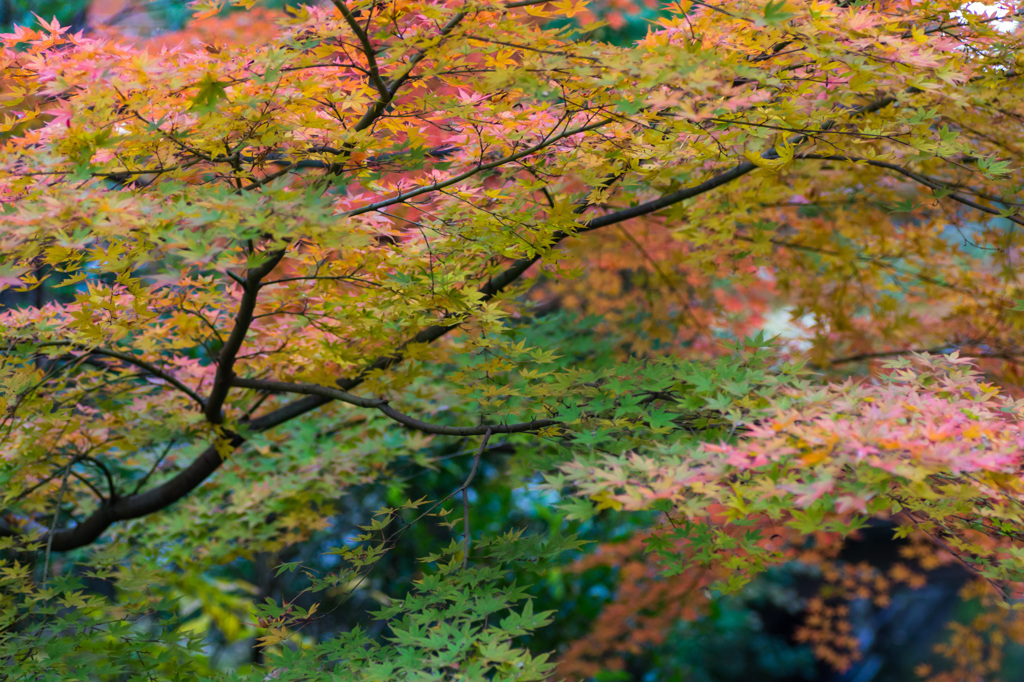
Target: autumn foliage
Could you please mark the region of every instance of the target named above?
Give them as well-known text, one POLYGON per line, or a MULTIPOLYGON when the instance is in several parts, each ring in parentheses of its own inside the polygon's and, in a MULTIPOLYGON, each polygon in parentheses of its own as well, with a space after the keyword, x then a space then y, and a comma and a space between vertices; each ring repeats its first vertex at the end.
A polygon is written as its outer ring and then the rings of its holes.
POLYGON ((595 41, 599 18, 615 28, 631 7, 570 0, 339 0, 270 13, 247 1, 200 0, 184 33, 147 37, 110 25, 75 34, 52 19, 2 35, 0 106, 0 331, 0 659, 25 680, 41 675, 335 679, 539 679, 594 676, 663 641, 672 623, 702 617, 715 594, 737 592, 776 566, 813 566, 819 580, 796 634, 822 664, 844 671, 861 655, 846 616, 857 599, 884 610, 897 590, 919 588, 939 565, 957 565, 972 578, 962 594, 982 609, 972 622, 952 624, 944 664, 918 670, 936 680, 992 678, 999 671, 1004 643, 1024 641, 1017 605, 1024 580, 1024 403, 1019 401, 1022 101, 1017 2, 985 10, 948 0, 671 2, 639 42, 595 41), (303 635, 323 614, 317 601, 200 596, 211 629, 259 645, 251 666, 224 672, 202 652, 204 633, 173 604, 205 588, 204 571, 268 557, 337 528, 332 511, 372 485, 404 490, 400 469, 433 470, 457 455, 464 461, 460 486, 361 510, 361 529, 334 541, 337 566, 324 573, 286 562, 309 579, 302 597, 351 595, 371 584, 387 636, 356 629, 321 640, 303 635), (596 516, 653 519, 623 542, 594 547, 569 568, 616 567, 616 590, 589 634, 553 653, 530 650, 528 637, 552 621, 510 570, 537 577, 583 547, 572 531, 596 516), (548 536, 473 528, 471 494, 487 476, 558 500, 559 524, 548 536), (444 530, 413 584, 378 589, 374 569, 419 522, 444 530), (890 527, 902 557, 885 568, 845 559, 841 548, 871 524, 890 527), (113 596, 82 588, 81 575, 111 585, 113 596))

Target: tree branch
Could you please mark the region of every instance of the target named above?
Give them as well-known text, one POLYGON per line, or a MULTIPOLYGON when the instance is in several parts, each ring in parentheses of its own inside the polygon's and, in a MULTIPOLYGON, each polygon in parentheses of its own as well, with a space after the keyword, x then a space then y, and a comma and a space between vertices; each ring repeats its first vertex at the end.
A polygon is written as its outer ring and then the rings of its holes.
MULTIPOLYGON (((145 492, 124 497, 111 504, 105 505, 74 527, 56 531, 40 539, 47 543, 52 536, 53 551, 66 551, 87 545, 97 540, 109 526, 119 521, 141 517, 160 510, 182 498, 208 478, 223 463, 217 447, 227 452, 238 447, 246 440, 237 433, 229 431, 219 443, 209 446, 184 470, 155 488, 145 492)), ((754 170, 756 166, 749 162, 745 162, 704 182, 641 205, 596 218, 583 224, 577 232, 586 232, 660 210, 672 204, 711 190, 754 170)), ((461 319, 445 324, 437 324, 423 329, 389 355, 378 357, 353 378, 342 379, 337 382, 341 394, 346 396, 376 370, 384 371, 403 360, 406 347, 413 344, 429 344, 461 325, 461 319)), ((249 431, 262 432, 303 415, 339 398, 329 387, 316 386, 304 397, 282 406, 267 414, 245 423, 249 431)), ((522 276, 542 256, 538 255, 518 259, 479 288, 481 303, 489 301, 522 276)), ((224 396, 231 385, 267 390, 267 384, 240 384, 251 381, 225 375, 224 396)), ((478 435, 487 431, 483 430, 447 432, 451 435, 478 435)), ((568 237, 569 233, 559 232, 554 235, 555 244, 568 237)), ((0 522, 0 534, 12 534, 12 530, 0 522)), ((218 377, 223 370, 223 365, 218 370, 218 377)))
POLYGON ((480 173, 512 163, 546 148, 559 140, 602 127, 612 122, 611 117, 566 131, 557 135, 545 137, 542 142, 518 152, 491 162, 479 164, 468 170, 446 180, 440 181, 399 194, 393 197, 359 207, 345 213, 340 217, 353 217, 405 202, 420 195, 441 190, 461 182, 480 173))
MULTIPOLYGON (((424 48, 412 56, 407 63, 407 67, 401 75, 395 78, 389 83, 387 88, 392 94, 407 81, 411 78, 412 73, 417 65, 425 58, 430 48, 424 48)), ((439 47, 461 23, 468 16, 468 12, 460 12, 456 14, 440 29, 437 41, 429 47, 439 47)))
POLYGON ((342 15, 344 19, 359 41, 368 63, 370 79, 380 96, 380 101, 390 101, 393 94, 386 83, 382 80, 373 47, 367 34, 360 25, 343 0, 332 0, 332 2, 342 15))
MULTIPOLYGON (((226 450, 237 448, 244 440, 237 434, 228 432, 225 439, 206 448, 187 468, 159 486, 140 494, 126 496, 105 504, 73 527, 53 531, 38 539, 52 551, 68 551, 94 543, 113 523, 142 517, 166 508, 195 489, 219 467, 223 461, 218 451, 218 446, 226 450)), ((18 533, 0 518, 0 535, 11 535, 18 533)))
POLYGON ((201 396, 178 379, 172 374, 161 369, 155 365, 132 354, 105 348, 92 348, 70 341, 53 340, 55 341, 28 341, 36 346, 41 347, 66 347, 73 348, 83 351, 83 357, 93 355, 108 357, 120 360, 144 370, 153 377, 158 378, 173 386, 188 396, 203 408, 205 408, 206 402, 201 396))
POLYGON ((521 423, 502 425, 485 425, 470 427, 459 427, 431 424, 405 414, 390 406, 387 400, 366 398, 337 389, 316 384, 283 382, 270 380, 236 378, 231 381, 232 386, 279 393, 291 393, 318 396, 359 407, 376 409, 395 421, 411 429, 438 435, 465 436, 481 435, 487 433, 520 433, 534 431, 561 423, 554 420, 544 419, 521 423))
POLYGON ((204 409, 204 413, 208 421, 215 424, 221 424, 224 418, 222 408, 230 387, 230 382, 233 375, 234 362, 252 322, 262 279, 274 269, 286 253, 282 249, 270 254, 268 259, 260 265, 247 271, 234 327, 221 349, 218 359, 218 366, 210 393, 204 409))
MULTIPOLYGON (((957 202, 988 214, 1005 218, 1019 225, 1024 225, 1024 220, 1015 215, 1007 215, 1003 212, 983 205, 956 191, 943 181, 915 172, 897 164, 859 157, 838 155, 798 154, 795 158, 817 160, 844 161, 865 164, 894 171, 934 190, 948 192, 947 196, 957 202)), ((980 198, 990 201, 1004 201, 990 195, 973 192, 980 198)))
POLYGON ((962 347, 969 344, 950 343, 946 345, 922 348, 913 348, 861 353, 837 358, 830 360, 829 364, 834 366, 847 363, 901 356, 909 354, 946 354, 955 350, 962 358, 999 359, 1011 361, 1017 361, 1024 355, 1024 351, 996 351, 975 353, 961 351, 962 347))
POLYGON ((482 455, 485 450, 492 433, 491 429, 487 429, 480 445, 475 454, 470 472, 460 489, 462 493, 463 508, 464 542, 464 550, 462 562, 462 568, 466 569, 468 566, 471 544, 469 514, 468 488, 474 479, 477 472, 482 455))

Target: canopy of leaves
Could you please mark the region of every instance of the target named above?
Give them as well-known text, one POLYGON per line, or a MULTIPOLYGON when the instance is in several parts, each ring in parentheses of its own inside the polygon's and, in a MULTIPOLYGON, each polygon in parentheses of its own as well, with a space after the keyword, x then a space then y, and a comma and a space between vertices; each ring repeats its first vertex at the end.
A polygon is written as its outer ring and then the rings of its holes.
MULTIPOLYGON (((246 0, 200 0, 187 39, 140 41, 106 26, 75 33, 53 18, 3 34, 0 52, 0 286, 4 287, 0 380, 0 655, 17 677, 228 676, 286 679, 547 679, 555 660, 528 640, 553 614, 535 610, 524 579, 581 547, 571 527, 608 511, 635 514, 645 558, 621 576, 619 624, 659 615, 624 645, 567 647, 558 674, 585 677, 662 636, 672 621, 701 614, 708 593, 739 590, 774 564, 804 562, 863 597, 838 555, 844 541, 872 521, 891 523, 922 571, 903 566, 867 592, 884 601, 895 584, 916 584, 934 562, 955 561, 970 569, 992 643, 1024 636, 1013 605, 1024 580, 1024 489, 1019 380, 1022 101, 1018 69, 1022 32, 993 13, 946 0, 673 2, 636 41, 604 39, 585 3, 574 0, 338 0, 271 13, 246 0), (203 570, 269 556, 334 531, 336 567, 324 574, 292 561, 279 570, 305 572, 305 595, 354 595, 419 523, 437 529, 414 583, 374 591, 376 625, 317 641, 302 631, 323 616, 318 601, 266 601, 197 586, 203 570), (508 527, 474 531, 471 510, 488 478, 557 502, 560 515, 539 535, 508 527), (463 463, 454 485, 356 510, 362 531, 344 537, 335 514, 349 494, 372 488, 411 491, 408 472, 430 470, 458 455, 463 463), (204 629, 183 616, 182 596, 193 595, 226 639, 259 641, 253 666, 226 673, 202 653, 204 629), (229 43, 203 21, 247 26, 248 40, 229 43), (75 571, 114 587, 112 599, 79 587, 75 571), (624 600, 649 579, 664 601, 624 600), (773 343, 761 331, 783 315, 786 337, 773 343)), ((842 670, 858 652, 824 600, 801 635, 820 660, 842 670)), ((998 652, 952 641, 952 680, 993 673, 998 652)))

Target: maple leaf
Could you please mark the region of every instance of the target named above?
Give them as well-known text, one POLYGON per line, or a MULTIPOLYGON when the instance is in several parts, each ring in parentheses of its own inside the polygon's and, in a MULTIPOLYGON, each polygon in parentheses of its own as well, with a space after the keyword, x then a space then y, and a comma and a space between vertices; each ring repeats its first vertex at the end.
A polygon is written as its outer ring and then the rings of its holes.
POLYGON ((220 13, 224 6, 224 0, 195 0, 189 6, 193 14, 193 19, 197 21, 209 18, 215 16, 220 13))
POLYGON ((62 27, 55 15, 49 22, 48 22, 37 14, 32 13, 39 25, 54 35, 60 35, 68 31, 70 27, 62 27))
POLYGON ((770 0, 765 3, 761 16, 754 16, 754 24, 760 26, 774 26, 782 24, 788 21, 796 15, 794 13, 786 11, 786 0, 770 0))
POLYGON ((218 80, 216 74, 208 72, 198 84, 198 90, 195 96, 191 99, 192 108, 202 111, 209 111, 215 108, 220 101, 229 99, 225 87, 228 83, 218 80))

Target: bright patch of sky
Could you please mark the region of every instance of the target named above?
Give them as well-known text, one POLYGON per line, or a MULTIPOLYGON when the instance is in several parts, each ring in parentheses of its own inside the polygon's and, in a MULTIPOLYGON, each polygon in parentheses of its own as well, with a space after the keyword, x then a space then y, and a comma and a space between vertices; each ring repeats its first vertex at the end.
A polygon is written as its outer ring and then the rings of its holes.
MULTIPOLYGON (((1004 17, 1010 14, 1011 10, 1005 7, 979 2, 972 2, 964 5, 964 11, 977 15, 1004 17)), ((1001 31, 1010 32, 1015 31, 1019 24, 1018 21, 1006 19, 993 22, 994 27, 1001 31)), ((962 12, 956 12, 953 16, 962 16, 962 12)))

